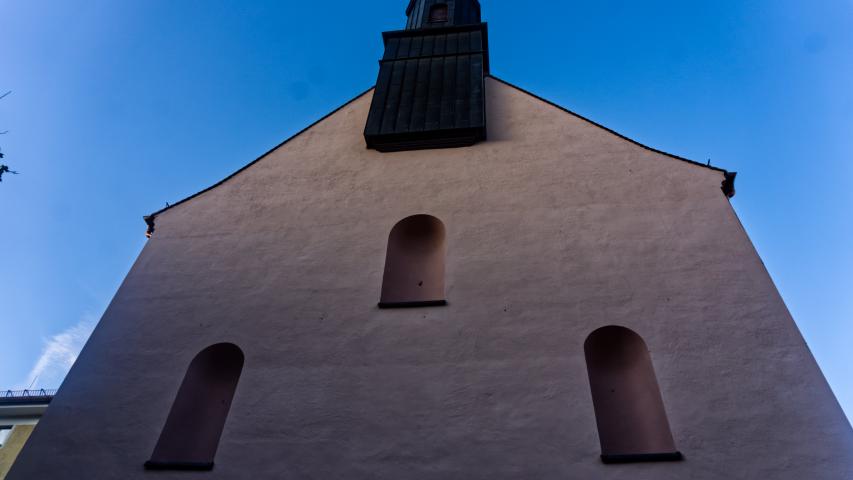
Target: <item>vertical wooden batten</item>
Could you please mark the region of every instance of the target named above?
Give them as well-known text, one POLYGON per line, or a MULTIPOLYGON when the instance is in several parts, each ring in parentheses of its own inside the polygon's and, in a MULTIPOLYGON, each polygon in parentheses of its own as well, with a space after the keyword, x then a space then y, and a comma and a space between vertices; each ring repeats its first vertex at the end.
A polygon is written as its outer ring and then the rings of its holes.
POLYGON ((386 49, 382 59, 375 92, 364 133, 367 147, 384 152, 469 146, 486 139, 485 91, 484 83, 489 71, 488 36, 487 24, 481 22, 479 1, 463 0, 442 2, 435 0, 412 0, 407 9, 408 21, 406 30, 385 32, 383 36, 386 49), (447 8, 439 17, 430 14, 432 8, 447 8), (438 17, 445 21, 433 21, 438 17))

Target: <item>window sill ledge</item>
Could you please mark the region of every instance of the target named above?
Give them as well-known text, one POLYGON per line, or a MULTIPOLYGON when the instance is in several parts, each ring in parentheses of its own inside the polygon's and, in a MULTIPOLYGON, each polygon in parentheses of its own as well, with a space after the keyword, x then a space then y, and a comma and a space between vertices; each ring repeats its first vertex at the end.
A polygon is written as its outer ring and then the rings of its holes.
POLYGON ((642 463, 647 462, 671 462, 684 460, 682 453, 675 451, 677 452, 664 453, 642 454, 617 454, 601 455, 601 459, 603 463, 608 464, 642 463))
POLYGON ((447 300, 434 300, 432 301, 399 302, 380 302, 377 306, 381 309, 400 309, 413 308, 434 307, 447 306, 447 300))
POLYGON ((147 470, 156 470, 163 471, 161 470, 184 471, 208 471, 213 470, 214 464, 213 462, 202 463, 192 462, 163 462, 148 460, 150 461, 145 462, 144 467, 147 470))

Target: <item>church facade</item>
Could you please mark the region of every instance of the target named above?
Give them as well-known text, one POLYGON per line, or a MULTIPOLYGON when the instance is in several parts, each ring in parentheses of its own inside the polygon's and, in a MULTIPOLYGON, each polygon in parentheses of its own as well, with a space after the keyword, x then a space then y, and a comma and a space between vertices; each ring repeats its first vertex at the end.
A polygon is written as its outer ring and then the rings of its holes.
POLYGON ((150 239, 7 478, 14 480, 53 478, 382 479, 611 479, 656 480, 711 479, 837 480, 853 478, 853 431, 728 200, 734 193, 734 174, 646 147, 490 75, 487 32, 477 0, 411 0, 406 30, 388 33, 377 85, 215 186, 147 218, 150 239))

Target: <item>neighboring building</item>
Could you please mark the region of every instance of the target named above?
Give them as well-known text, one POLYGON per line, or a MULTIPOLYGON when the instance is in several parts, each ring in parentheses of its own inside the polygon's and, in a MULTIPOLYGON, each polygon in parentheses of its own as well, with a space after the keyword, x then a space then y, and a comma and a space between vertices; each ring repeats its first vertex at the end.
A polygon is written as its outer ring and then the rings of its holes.
POLYGON ((0 480, 5 479, 8 472, 53 397, 55 390, 40 389, 38 390, 8 391, 0 391, 0 480))
POLYGON ((837 480, 853 478, 853 432, 729 202, 735 175, 646 147, 489 75, 487 29, 475 0, 411 0, 406 31, 388 32, 377 85, 219 184, 147 218, 151 237, 10 474, 11 480, 51 478, 98 479, 187 478, 173 470, 209 470, 197 477, 224 479, 508 479, 604 479, 657 480, 712 479, 837 480))

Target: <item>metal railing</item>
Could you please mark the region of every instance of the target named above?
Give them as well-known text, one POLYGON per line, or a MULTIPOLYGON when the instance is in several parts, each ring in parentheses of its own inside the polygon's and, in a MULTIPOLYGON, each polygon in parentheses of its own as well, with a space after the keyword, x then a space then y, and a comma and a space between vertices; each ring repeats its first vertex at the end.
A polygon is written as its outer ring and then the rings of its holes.
POLYGON ((12 390, 0 391, 0 399, 7 398, 11 399, 16 398, 31 398, 52 397, 57 393, 57 389, 27 389, 25 390, 12 390))

